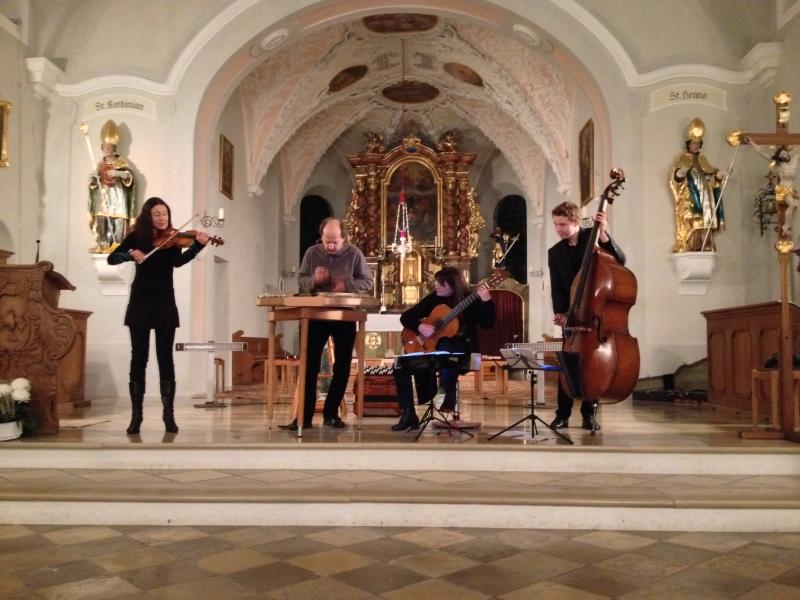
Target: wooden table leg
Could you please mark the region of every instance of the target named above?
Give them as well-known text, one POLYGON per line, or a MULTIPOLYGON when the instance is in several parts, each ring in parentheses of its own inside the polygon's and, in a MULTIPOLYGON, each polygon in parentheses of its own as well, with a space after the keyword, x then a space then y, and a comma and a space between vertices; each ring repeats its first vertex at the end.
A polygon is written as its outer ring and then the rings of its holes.
POLYGON ((309 321, 307 317, 299 319, 300 325, 300 362, 297 388, 298 399, 297 422, 297 437, 302 437, 304 419, 305 399, 305 388, 307 353, 308 331, 309 321))
POLYGON ((358 327, 356 344, 357 354, 357 375, 356 373, 357 389, 356 399, 357 405, 357 426, 360 431, 361 428, 364 409, 364 364, 365 342, 365 321, 363 320, 358 322, 358 327))
POLYGON ((272 428, 274 409, 275 383, 275 338, 276 324, 275 320, 269 320, 268 327, 268 357, 266 367, 264 370, 264 379, 266 394, 268 429, 272 428))

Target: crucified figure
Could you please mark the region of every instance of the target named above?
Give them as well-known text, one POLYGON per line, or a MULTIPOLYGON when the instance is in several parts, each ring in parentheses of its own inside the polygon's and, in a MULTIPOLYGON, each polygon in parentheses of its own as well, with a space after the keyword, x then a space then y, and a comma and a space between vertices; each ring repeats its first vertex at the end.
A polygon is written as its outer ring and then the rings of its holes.
POLYGON ((769 166, 777 176, 775 188, 775 197, 779 208, 780 228, 780 238, 790 238, 792 230, 792 221, 797 208, 800 197, 794 183, 794 179, 800 155, 792 155, 791 146, 781 145, 774 149, 761 146, 752 141, 749 137, 745 136, 742 141, 750 146, 761 156, 769 161, 769 166))

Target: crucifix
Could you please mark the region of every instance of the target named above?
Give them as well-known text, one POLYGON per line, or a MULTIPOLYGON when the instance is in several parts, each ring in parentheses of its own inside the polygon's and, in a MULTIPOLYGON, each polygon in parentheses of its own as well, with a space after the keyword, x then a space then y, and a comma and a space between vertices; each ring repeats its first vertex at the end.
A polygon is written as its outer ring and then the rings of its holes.
POLYGON ((795 247, 786 225, 786 213, 790 203, 797 199, 797 192, 794 188, 792 168, 796 167, 797 157, 791 158, 791 146, 800 145, 800 134, 789 132, 788 124, 790 115, 791 95, 786 92, 780 92, 772 98, 776 108, 776 129, 774 133, 753 133, 733 130, 726 139, 733 147, 741 143, 750 144, 758 151, 760 145, 774 146, 777 150, 771 158, 775 166, 782 162, 781 169, 777 169, 779 176, 786 172, 776 186, 776 204, 779 219, 778 238, 775 247, 778 253, 780 268, 781 302, 781 337, 779 371, 780 406, 781 426, 780 430, 757 432, 742 432, 742 437, 778 437, 800 442, 800 433, 794 395, 792 323, 790 319, 789 304, 789 277, 790 255, 795 247))

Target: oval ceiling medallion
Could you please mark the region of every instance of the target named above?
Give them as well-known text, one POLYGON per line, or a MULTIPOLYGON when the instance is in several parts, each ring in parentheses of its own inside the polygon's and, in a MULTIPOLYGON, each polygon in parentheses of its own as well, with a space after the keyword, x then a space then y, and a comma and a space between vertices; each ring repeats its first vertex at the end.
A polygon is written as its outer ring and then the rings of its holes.
POLYGON ((450 75, 455 78, 466 83, 483 88, 483 81, 479 74, 471 68, 460 63, 447 62, 443 66, 444 70, 450 75))
POLYGON ((342 90, 363 78, 369 67, 362 65, 356 65, 344 69, 338 73, 330 80, 328 88, 331 93, 337 92, 342 90))
POLYGON ((519 24, 514 24, 512 29, 516 36, 532 47, 538 47, 542 42, 541 36, 525 25, 519 24))
POLYGON ((421 103, 430 101, 436 98, 439 94, 439 90, 435 87, 423 82, 405 80, 386 87, 382 91, 382 95, 386 98, 395 102, 406 104, 421 103))
POLYGON ((374 32, 383 34, 416 32, 427 31, 435 27, 438 21, 437 15, 392 13, 394 14, 389 14, 375 15, 363 18, 362 20, 366 28, 374 32))
POLYGON ((260 42, 259 45, 263 50, 267 51, 272 50, 282 45, 289 37, 289 32, 285 29, 278 29, 264 37, 260 42))

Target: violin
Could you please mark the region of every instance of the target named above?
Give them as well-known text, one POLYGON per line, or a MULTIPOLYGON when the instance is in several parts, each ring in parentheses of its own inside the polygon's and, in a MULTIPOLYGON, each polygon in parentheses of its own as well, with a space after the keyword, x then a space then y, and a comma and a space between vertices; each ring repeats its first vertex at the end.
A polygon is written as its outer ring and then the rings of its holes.
MULTIPOLYGON (((177 247, 183 248, 191 246, 199 232, 195 230, 178 231, 177 234, 175 229, 168 229, 161 231, 157 231, 157 235, 154 241, 154 247, 162 249, 177 247)), ((209 236, 208 244, 216 246, 223 245, 225 241, 221 238, 216 236, 209 236)))

